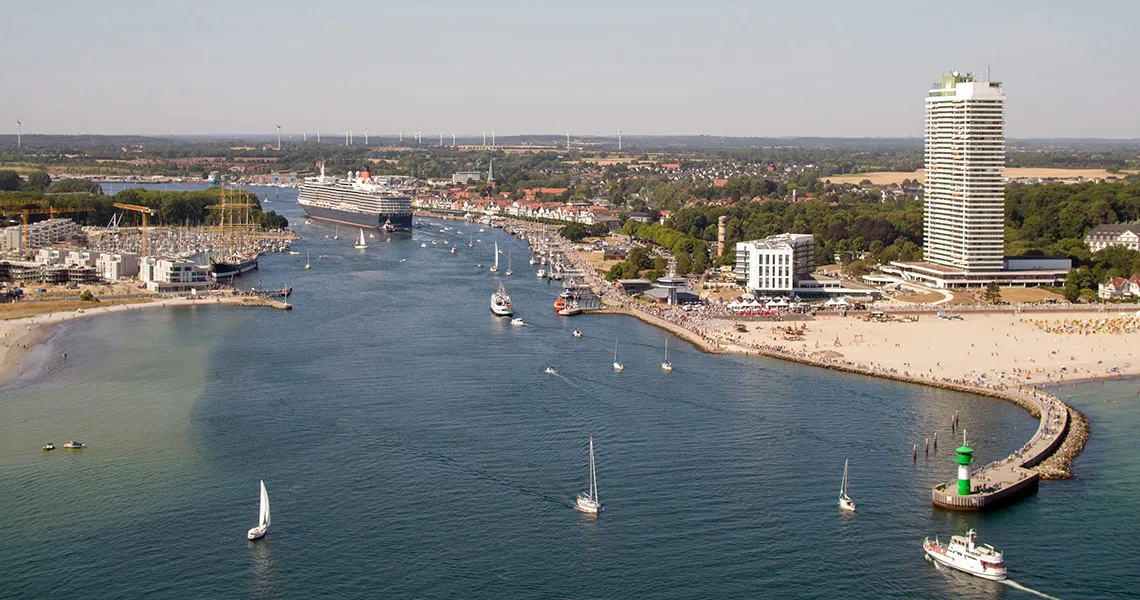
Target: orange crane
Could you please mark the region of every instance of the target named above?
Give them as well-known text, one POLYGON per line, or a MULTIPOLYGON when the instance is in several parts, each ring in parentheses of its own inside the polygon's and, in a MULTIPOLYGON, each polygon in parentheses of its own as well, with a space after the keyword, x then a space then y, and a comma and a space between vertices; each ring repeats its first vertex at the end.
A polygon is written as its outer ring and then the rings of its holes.
POLYGON ((48 214, 50 219, 54 219, 56 214, 86 212, 94 209, 90 207, 56 207, 44 202, 26 201, 18 200, 6 201, 0 200, 0 210, 8 214, 19 214, 21 218, 22 249, 29 249, 29 216, 35 214, 48 214))
POLYGON ((135 212, 141 213, 142 217, 141 240, 141 250, 140 257, 144 257, 148 256, 148 236, 149 216, 154 215, 156 210, 145 206, 114 202, 113 207, 135 212))

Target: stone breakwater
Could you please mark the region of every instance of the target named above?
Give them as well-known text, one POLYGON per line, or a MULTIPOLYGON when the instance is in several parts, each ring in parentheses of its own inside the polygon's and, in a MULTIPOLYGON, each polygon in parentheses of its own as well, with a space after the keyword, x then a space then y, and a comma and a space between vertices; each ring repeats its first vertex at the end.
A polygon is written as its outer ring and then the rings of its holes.
POLYGON ((754 354, 839 371, 870 376, 991 397, 1011 402, 1023 408, 1041 422, 1033 438, 1012 455, 982 469, 1004 466, 1032 471, 1034 478, 1061 479, 1072 477, 1069 469, 1074 458, 1080 453, 1088 439, 1089 429, 1087 421, 1081 413, 1065 404, 1059 398, 1032 387, 1013 389, 994 389, 961 382, 916 376, 891 369, 876 369, 834 359, 787 351, 779 347, 757 347, 720 344, 718 340, 704 336, 675 323, 625 304, 612 302, 601 308, 586 310, 590 314, 619 314, 634 317, 648 324, 667 330, 706 353, 754 354), (1049 406, 1064 408, 1064 415, 1058 415, 1056 410, 1042 409, 1049 406))

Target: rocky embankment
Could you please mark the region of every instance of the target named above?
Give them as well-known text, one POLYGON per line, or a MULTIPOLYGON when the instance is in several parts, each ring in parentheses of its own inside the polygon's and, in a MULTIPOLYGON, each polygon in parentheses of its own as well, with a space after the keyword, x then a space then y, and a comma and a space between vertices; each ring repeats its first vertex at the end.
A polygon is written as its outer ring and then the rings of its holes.
POLYGON ((1071 463, 1083 449, 1089 438, 1090 430, 1087 419, 1077 410, 1069 406, 1068 409, 1070 422, 1067 434, 1060 447, 1048 458, 1033 469, 1039 474, 1042 479, 1051 480, 1067 479, 1075 477, 1070 471, 1071 463))

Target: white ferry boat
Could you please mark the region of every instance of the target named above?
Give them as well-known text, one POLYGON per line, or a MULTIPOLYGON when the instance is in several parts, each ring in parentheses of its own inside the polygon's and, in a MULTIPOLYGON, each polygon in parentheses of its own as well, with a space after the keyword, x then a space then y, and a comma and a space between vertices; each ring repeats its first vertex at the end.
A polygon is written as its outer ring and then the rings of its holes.
POLYGON ((941 544, 937 538, 932 542, 928 537, 924 541, 923 547, 928 557, 938 563, 979 577, 995 581, 1006 580, 1007 572, 1003 558, 1003 554, 987 544, 976 545, 976 530, 970 529, 966 536, 952 536, 948 544, 941 544))
POLYGON ((498 290, 491 295, 491 301, 490 306, 491 312, 497 316, 510 316, 514 313, 510 297, 501 281, 498 290))

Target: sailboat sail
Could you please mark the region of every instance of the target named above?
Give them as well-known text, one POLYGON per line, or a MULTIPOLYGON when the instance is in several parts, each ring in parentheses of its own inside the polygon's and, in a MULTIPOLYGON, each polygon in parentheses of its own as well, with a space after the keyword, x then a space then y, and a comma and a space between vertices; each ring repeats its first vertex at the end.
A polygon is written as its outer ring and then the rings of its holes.
POLYGON ((600 504, 600 500, 598 496, 594 455, 592 436, 590 438, 590 462, 589 466, 590 474, 590 480, 589 484, 590 488, 589 493, 590 498, 596 503, 600 504))
POLYGON ((499 264, 499 249, 498 251, 497 240, 494 247, 495 253, 494 260, 495 258, 494 265, 494 266, 497 271, 499 264))
POLYGON ((270 506, 267 491, 263 481, 261 481, 260 500, 259 527, 267 528, 270 524, 270 506))
POLYGON ((847 492, 846 492, 848 480, 848 460, 845 460, 845 465, 842 482, 841 483, 840 497, 843 498, 847 497, 847 492))

